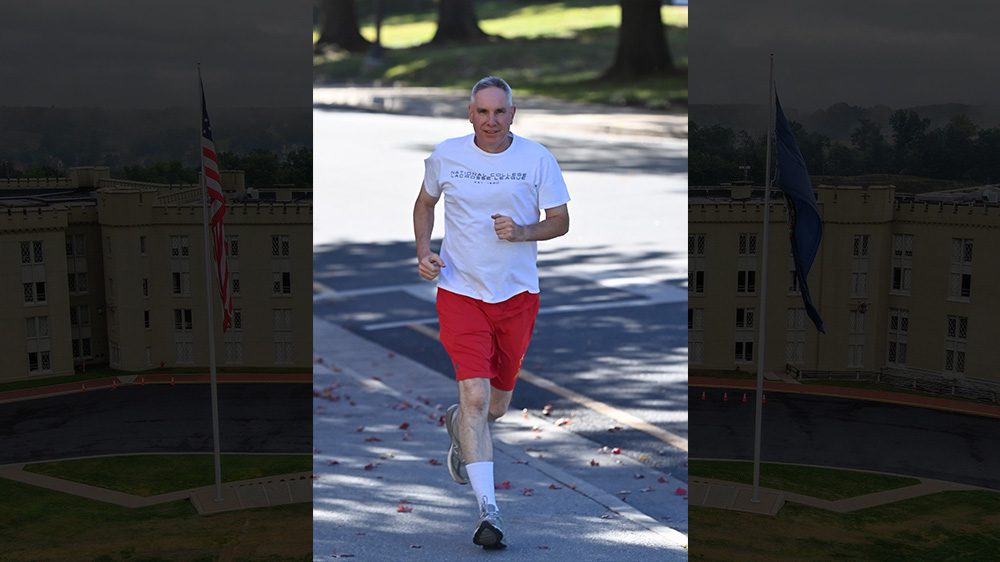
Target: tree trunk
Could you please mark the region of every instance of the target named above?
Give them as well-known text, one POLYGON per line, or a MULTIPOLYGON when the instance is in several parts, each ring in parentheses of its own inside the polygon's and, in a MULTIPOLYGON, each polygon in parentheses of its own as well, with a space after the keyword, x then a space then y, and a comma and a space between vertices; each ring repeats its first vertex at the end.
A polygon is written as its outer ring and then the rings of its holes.
POLYGON ((621 20, 617 50, 613 64, 605 73, 604 77, 617 80, 632 80, 653 75, 664 75, 676 72, 665 37, 665 29, 660 12, 662 0, 620 0, 621 20))
POLYGON ((440 0, 439 4, 438 25, 435 35, 430 44, 436 44, 452 42, 470 42, 483 40, 490 36, 480 29, 475 11, 474 0, 440 0))
POLYGON ((358 21, 354 0, 322 0, 322 24, 320 36, 317 42, 317 47, 326 46, 333 46, 354 53, 361 53, 366 52, 370 44, 359 32, 358 21))

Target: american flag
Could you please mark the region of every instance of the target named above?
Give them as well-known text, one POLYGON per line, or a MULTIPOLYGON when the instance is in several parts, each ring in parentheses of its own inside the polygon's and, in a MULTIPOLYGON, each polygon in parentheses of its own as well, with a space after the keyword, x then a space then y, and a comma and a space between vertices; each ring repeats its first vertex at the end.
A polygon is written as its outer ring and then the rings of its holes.
POLYGON ((207 111, 203 84, 200 77, 202 111, 201 158, 203 176, 210 203, 210 229, 213 241, 213 252, 223 312, 223 332, 231 326, 233 307, 233 300, 229 285, 228 252, 225 238, 223 221, 226 209, 224 194, 222 190, 217 157, 209 117, 207 111))

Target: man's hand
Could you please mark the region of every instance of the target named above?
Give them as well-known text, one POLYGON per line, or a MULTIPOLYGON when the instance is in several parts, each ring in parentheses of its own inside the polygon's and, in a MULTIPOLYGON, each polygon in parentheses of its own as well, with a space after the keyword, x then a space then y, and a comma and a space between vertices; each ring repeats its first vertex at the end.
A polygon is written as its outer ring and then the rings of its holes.
POLYGON ((432 252, 419 259, 418 271, 420 276, 424 279, 429 281, 433 280, 439 275, 441 268, 445 267, 445 264, 438 254, 432 252))
POLYGON ((494 227, 498 239, 513 242, 523 241, 526 240, 524 233, 524 227, 516 224, 511 217, 506 216, 499 214, 494 214, 490 217, 494 219, 494 227))

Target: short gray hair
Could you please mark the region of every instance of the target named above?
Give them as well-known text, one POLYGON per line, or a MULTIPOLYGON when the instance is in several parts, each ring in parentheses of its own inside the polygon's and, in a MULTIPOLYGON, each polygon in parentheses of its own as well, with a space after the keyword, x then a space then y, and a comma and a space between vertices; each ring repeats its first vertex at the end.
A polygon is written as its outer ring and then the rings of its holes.
POLYGON ((494 76, 488 76, 479 80, 473 87, 471 91, 470 103, 475 103, 475 96, 478 92, 487 88, 494 87, 500 88, 506 95, 508 105, 513 106, 512 88, 502 78, 494 76))

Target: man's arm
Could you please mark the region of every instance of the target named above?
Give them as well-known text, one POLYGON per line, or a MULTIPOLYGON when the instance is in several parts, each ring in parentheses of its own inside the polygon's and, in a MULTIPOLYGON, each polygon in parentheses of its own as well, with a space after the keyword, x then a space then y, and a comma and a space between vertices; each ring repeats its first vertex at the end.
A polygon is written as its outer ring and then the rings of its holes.
POLYGON ((495 220, 495 231, 499 239, 514 242, 549 240, 566 234, 569 228, 569 219, 568 206, 565 204, 545 210, 545 219, 536 224, 523 226, 515 224, 511 217, 495 214, 491 217, 495 220))
POLYGON ((432 280, 439 274, 440 268, 445 266, 439 255, 431 251, 430 246, 434 222, 434 210, 439 198, 434 197, 427 193, 422 184, 414 206, 413 217, 418 262, 418 272, 423 279, 432 280))

